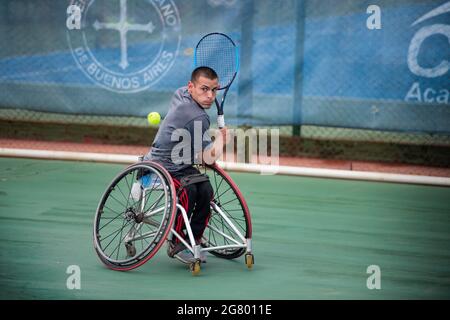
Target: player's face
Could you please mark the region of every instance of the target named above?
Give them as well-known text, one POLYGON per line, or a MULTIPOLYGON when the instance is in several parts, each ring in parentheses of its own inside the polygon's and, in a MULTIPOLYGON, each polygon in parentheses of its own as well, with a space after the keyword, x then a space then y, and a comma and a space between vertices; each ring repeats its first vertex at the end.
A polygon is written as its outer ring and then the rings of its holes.
POLYGON ((217 91, 219 87, 218 79, 212 80, 202 76, 200 76, 197 80, 193 82, 191 80, 188 84, 188 88, 189 92, 194 100, 205 109, 209 109, 213 103, 216 97, 217 91))

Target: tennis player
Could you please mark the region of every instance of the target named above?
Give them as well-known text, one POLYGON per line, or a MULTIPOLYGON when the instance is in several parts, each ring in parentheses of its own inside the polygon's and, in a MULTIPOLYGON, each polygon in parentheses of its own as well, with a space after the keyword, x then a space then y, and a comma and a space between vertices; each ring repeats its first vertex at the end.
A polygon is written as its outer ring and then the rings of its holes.
MULTIPOLYGON (((177 89, 173 96, 170 108, 159 129, 149 152, 143 159, 158 162, 166 168, 173 178, 175 186, 179 189, 184 179, 197 176, 201 173, 193 165, 203 163, 212 164, 219 158, 223 151, 224 146, 230 139, 226 127, 222 128, 213 141, 209 133, 210 125, 210 119, 206 111, 210 109, 215 100, 220 81, 215 71, 208 67, 198 67, 192 73, 187 86, 177 89)), ((210 202, 213 196, 213 189, 208 179, 188 185, 182 188, 182 193, 178 196, 190 219, 190 225, 197 244, 201 244, 201 239, 210 215, 210 202)), ((186 263, 194 262, 194 255, 175 237, 169 242, 168 255, 186 263)), ((176 231, 186 237, 183 215, 178 213, 174 227, 176 231)), ((201 260, 206 263, 206 255, 202 252, 201 260)))

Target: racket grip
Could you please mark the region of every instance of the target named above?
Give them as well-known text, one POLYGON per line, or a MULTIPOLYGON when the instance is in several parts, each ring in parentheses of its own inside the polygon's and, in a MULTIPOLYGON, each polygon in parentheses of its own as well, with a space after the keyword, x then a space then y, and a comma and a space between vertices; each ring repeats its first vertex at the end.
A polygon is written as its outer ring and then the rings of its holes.
POLYGON ((225 125, 224 115, 218 115, 217 119, 217 123, 220 130, 221 129, 226 126, 225 125))

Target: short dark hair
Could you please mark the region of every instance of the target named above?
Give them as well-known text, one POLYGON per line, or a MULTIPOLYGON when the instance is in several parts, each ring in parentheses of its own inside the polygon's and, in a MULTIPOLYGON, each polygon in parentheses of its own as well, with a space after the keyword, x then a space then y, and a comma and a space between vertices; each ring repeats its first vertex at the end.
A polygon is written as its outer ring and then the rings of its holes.
POLYGON ((200 66, 193 70, 192 74, 191 75, 191 81, 193 82, 197 80, 198 80, 199 77, 202 76, 211 80, 218 79, 218 76, 216 72, 211 68, 204 66, 200 66))

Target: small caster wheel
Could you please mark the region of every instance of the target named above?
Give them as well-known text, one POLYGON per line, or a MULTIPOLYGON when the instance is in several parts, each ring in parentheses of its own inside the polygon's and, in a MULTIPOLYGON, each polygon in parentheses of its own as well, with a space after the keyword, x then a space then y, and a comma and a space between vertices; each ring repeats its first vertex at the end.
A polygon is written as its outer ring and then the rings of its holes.
POLYGON ((134 257, 136 254, 136 249, 132 243, 125 243, 126 250, 128 258, 129 257, 134 257))
POLYGON ((245 261, 246 265, 250 270, 253 267, 254 263, 254 258, 253 254, 249 253, 248 252, 245 256, 245 261))
POLYGON ((200 260, 198 260, 190 264, 190 268, 192 275, 196 276, 197 275, 199 274, 201 269, 200 264, 201 263, 200 260))

